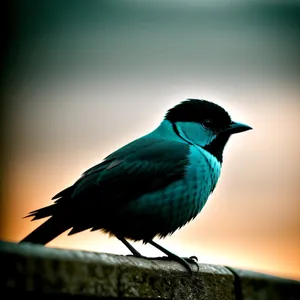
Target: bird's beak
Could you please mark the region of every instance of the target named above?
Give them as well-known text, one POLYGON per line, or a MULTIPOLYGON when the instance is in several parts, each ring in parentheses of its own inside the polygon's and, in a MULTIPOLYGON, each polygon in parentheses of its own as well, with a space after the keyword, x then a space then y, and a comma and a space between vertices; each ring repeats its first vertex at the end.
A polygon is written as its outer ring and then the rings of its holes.
POLYGON ((231 134, 239 133, 245 131, 250 130, 253 128, 245 124, 237 122, 233 122, 233 120, 228 127, 225 129, 221 131, 224 132, 231 134))

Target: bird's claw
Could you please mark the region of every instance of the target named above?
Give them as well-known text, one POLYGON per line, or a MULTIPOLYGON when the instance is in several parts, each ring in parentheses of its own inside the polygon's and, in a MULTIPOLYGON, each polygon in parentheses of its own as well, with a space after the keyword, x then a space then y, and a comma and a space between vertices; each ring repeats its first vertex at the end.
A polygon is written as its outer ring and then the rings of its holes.
POLYGON ((197 273, 199 270, 198 259, 196 256, 186 257, 182 257, 178 259, 175 259, 171 257, 167 256, 162 256, 158 257, 142 257, 151 260, 161 260, 170 261, 175 260, 180 263, 182 263, 192 274, 192 269, 190 268, 188 264, 196 265, 197 267, 197 273))
POLYGON ((198 258, 195 256, 191 256, 189 257, 183 257, 182 259, 186 261, 186 262, 190 264, 198 266, 197 267, 197 273, 199 270, 198 258))
POLYGON ((187 258, 185 256, 184 258, 185 260, 191 263, 197 263, 198 262, 198 258, 195 256, 191 256, 187 258))
POLYGON ((196 265, 197 267, 197 273, 199 270, 198 259, 196 256, 186 257, 175 257, 177 256, 172 257, 168 256, 152 257, 148 257, 140 255, 129 254, 125 256, 132 257, 143 258, 149 260, 163 260, 167 261, 174 260, 180 263, 185 266, 188 270, 188 271, 192 273, 192 269, 190 268, 189 264, 196 265))

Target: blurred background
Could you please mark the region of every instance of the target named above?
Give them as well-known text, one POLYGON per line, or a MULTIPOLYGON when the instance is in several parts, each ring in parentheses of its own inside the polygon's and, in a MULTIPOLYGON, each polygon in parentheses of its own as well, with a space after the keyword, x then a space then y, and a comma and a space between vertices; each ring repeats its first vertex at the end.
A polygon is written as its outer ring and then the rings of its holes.
MULTIPOLYGON (((196 255, 200 262, 233 266, 300 280, 300 133, 300 81, 300 6, 298 1, 173 1, 113 1, 46 1, 11 1, 9 8, 10 22, 6 32, 7 42, 2 54, 1 87, 2 172, 1 177, 1 222, 0 239, 17 242, 44 221, 21 219, 30 211, 51 204, 51 197, 74 182, 87 169, 124 144, 151 131, 158 126, 168 108, 187 98, 201 98, 216 102, 229 111, 233 119, 251 125, 255 130, 233 137, 225 149, 222 175, 215 191, 198 217, 172 236, 157 242, 181 256, 196 255)), ((86 231, 69 237, 65 233, 49 244, 50 247, 79 249, 129 255, 127 248, 117 240, 102 233, 86 231)), ((162 254, 150 246, 135 243, 136 248, 145 255, 156 256, 162 254)))

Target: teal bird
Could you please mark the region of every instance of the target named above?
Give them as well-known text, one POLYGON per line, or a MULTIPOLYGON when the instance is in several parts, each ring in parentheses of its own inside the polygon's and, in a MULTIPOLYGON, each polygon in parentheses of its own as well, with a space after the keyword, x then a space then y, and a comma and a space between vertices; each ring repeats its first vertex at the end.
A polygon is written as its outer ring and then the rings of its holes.
POLYGON ((176 255, 154 242, 153 238, 157 236, 162 238, 173 233, 196 217, 205 205, 209 196, 213 191, 219 178, 223 159, 223 150, 231 135, 252 129, 250 126, 232 121, 228 113, 221 106, 205 100, 187 99, 167 111, 163 121, 155 130, 117 150, 108 156, 100 163, 89 169, 71 186, 65 189, 52 198, 56 200, 52 205, 33 211, 26 217, 31 217, 35 220, 47 217, 51 217, 21 241, 42 244, 46 244, 70 228, 69 235, 88 229, 95 230, 101 230, 116 237, 126 245, 133 255, 139 257, 143 257, 127 240, 140 241, 151 244, 166 254, 169 258, 177 261, 184 265, 190 270, 189 260, 176 255))

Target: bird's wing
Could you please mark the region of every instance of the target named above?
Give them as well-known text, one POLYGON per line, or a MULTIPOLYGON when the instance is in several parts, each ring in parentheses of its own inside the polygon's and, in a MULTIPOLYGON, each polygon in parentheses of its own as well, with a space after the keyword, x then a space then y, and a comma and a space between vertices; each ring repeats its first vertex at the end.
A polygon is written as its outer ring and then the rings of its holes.
POLYGON ((72 198, 82 197, 86 198, 93 193, 93 198, 97 197, 98 201, 106 201, 112 205, 122 204, 135 199, 144 194, 163 188, 172 182, 182 178, 184 175, 188 161, 189 146, 187 144, 160 139, 148 138, 141 138, 127 145, 108 156, 103 162, 93 167, 85 172, 75 185, 72 198))
POLYGON ((55 204, 34 211, 29 213, 28 217, 34 217, 33 220, 44 218, 50 216, 59 216, 73 228, 69 235, 95 226, 95 220, 99 219, 99 212, 103 217, 106 212, 114 210, 123 205, 138 198, 140 196, 163 188, 172 182, 180 179, 184 176, 188 163, 189 145, 173 141, 145 137, 134 141, 106 157, 103 162, 87 170, 77 182, 54 196, 55 204))

